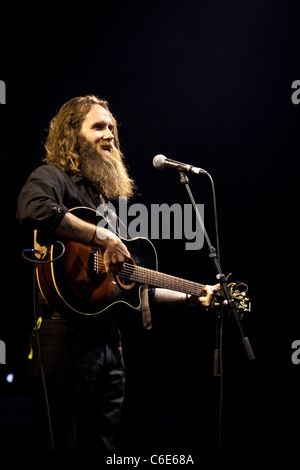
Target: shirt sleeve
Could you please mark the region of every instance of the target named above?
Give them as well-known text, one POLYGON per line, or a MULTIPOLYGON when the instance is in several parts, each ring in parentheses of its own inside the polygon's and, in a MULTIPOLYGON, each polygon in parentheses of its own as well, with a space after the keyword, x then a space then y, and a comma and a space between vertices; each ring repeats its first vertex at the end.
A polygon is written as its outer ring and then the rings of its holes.
POLYGON ((65 186, 65 180, 60 169, 51 165, 44 165, 39 167, 30 175, 22 189, 19 196, 18 203, 17 218, 23 227, 33 230, 38 229, 38 239, 39 243, 44 244, 53 243, 54 231, 68 211, 68 209, 63 203, 63 197, 65 186))

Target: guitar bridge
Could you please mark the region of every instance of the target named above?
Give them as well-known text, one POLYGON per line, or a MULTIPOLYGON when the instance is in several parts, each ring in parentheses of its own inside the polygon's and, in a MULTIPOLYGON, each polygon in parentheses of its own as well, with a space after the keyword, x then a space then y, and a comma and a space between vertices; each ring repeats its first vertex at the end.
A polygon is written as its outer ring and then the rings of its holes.
POLYGON ((91 251, 90 253, 88 265, 89 277, 92 279, 96 278, 98 275, 100 271, 99 256, 99 248, 95 248, 95 246, 91 251))

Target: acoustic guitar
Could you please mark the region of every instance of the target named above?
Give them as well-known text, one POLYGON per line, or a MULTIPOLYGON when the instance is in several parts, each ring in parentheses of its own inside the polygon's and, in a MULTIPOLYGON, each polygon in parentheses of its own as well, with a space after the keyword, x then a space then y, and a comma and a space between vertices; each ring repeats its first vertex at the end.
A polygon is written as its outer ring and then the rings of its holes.
MULTIPOLYGON (((60 246, 55 243, 46 249, 43 263, 37 263, 36 271, 39 288, 42 295, 48 303, 55 306, 63 305, 76 312, 83 315, 99 315, 120 302, 134 309, 140 309, 141 303, 141 285, 164 288, 196 296, 206 295, 204 289, 205 285, 158 272, 158 262, 156 250, 151 241, 146 238, 140 237, 135 239, 121 240, 127 247, 131 255, 131 259, 124 263, 120 272, 116 275, 106 273, 103 262, 101 249, 70 241, 65 241, 65 252, 63 256, 59 257, 60 246)), ((247 286, 242 283, 232 285, 231 292, 241 317, 246 312, 250 310, 249 299, 246 295, 246 290, 240 290, 239 286, 247 286)), ((78 207, 70 210, 73 214, 82 219, 97 224, 102 216, 95 210, 87 207, 78 207)))

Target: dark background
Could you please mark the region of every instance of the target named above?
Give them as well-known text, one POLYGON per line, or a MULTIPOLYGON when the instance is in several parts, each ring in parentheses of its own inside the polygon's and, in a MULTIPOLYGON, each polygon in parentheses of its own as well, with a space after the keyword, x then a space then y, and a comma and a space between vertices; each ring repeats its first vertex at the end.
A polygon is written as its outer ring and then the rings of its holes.
MULTIPOLYGON (((120 136, 123 153, 140 190, 135 200, 149 206, 153 203, 190 203, 176 172, 169 170, 157 171, 151 163, 156 153, 205 168, 212 176, 216 187, 222 268, 225 274, 232 272, 232 280, 247 282, 252 303, 252 315, 242 323, 256 356, 256 361, 248 361, 235 320, 225 314, 224 320, 222 449, 246 446, 252 448, 299 446, 299 367, 291 363, 292 341, 300 338, 298 296, 299 274, 297 269, 299 232, 298 213, 298 170, 300 106, 292 104, 292 82, 300 78, 300 14, 297 1, 186 1, 68 3, 55 6, 51 3, 33 7, 23 4, 14 10, 8 7, 1 23, 8 26, 1 31, 1 79, 6 82, 7 104, 0 107, 1 131, 0 138, 2 194, 1 257, 2 261, 0 339, 6 342, 7 364, 0 367, 2 442, 26 449, 29 405, 24 390, 24 377, 29 334, 32 326, 32 268, 21 257, 22 248, 15 216, 18 193, 31 171, 41 162, 49 122, 63 103, 77 95, 94 94, 107 100, 120 125, 120 136), (16 374, 13 384, 6 383, 6 375, 12 371, 16 374)), ((149 333, 143 329, 140 318, 133 311, 124 313, 122 324, 127 380, 127 392, 121 431, 121 442, 124 453, 171 449, 173 454, 185 449, 195 454, 201 449, 216 447, 214 408, 218 402, 212 375, 212 357, 215 338, 215 315, 180 307, 152 309, 153 329, 149 333)), ((215 273, 205 245, 200 251, 185 251, 184 240, 154 240, 159 256, 159 270, 203 283, 215 283, 215 273)), ((215 241, 211 187, 207 177, 191 175, 190 183, 196 202, 205 204, 205 223, 213 245, 215 241)))

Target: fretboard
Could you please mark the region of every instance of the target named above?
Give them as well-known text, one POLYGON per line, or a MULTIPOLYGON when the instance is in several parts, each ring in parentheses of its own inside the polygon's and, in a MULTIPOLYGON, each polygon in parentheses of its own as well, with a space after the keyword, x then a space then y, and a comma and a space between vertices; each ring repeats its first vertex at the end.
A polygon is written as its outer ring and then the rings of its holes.
POLYGON ((135 265, 127 263, 125 263, 122 269, 119 274, 119 276, 136 282, 146 284, 155 287, 159 287, 197 296, 201 296, 204 292, 203 290, 205 286, 202 284, 197 283, 173 276, 165 274, 159 272, 135 265))

